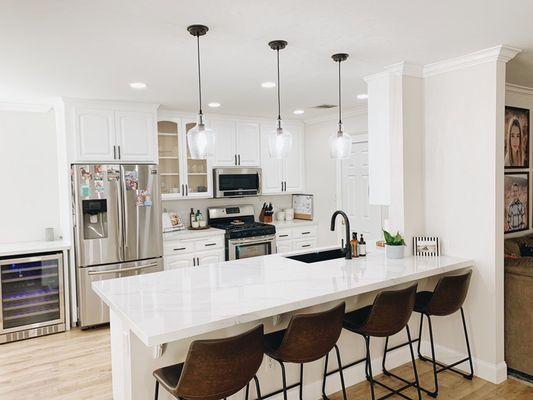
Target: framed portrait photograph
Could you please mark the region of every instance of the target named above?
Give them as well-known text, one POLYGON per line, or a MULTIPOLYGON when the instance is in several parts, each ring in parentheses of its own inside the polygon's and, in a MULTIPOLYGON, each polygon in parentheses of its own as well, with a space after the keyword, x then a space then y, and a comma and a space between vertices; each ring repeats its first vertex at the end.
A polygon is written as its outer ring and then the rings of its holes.
POLYGON ((529 109, 525 109, 514 107, 506 106, 505 111, 505 168, 529 168, 529 122, 530 114, 529 109))
POLYGON ((526 172, 521 173, 517 172, 512 172, 510 173, 505 173, 504 190, 504 219, 505 233, 517 232, 529 229, 529 174, 526 172))

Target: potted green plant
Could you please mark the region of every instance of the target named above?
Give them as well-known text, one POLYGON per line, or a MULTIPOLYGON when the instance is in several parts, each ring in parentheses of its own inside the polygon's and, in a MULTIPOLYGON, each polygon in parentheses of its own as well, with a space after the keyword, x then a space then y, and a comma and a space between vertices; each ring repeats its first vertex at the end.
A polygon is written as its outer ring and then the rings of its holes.
POLYGON ((390 233, 383 229, 384 238, 386 245, 386 252, 387 258, 394 259, 399 259, 404 257, 404 252, 405 242, 403 237, 399 233, 398 231, 396 235, 391 235, 390 233))

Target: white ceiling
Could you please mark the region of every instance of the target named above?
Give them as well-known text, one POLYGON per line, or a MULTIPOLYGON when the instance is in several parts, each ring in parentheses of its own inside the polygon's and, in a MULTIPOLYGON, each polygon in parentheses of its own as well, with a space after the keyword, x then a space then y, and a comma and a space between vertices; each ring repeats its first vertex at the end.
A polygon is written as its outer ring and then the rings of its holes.
MULTIPOLYGON (((424 64, 464 54, 499 44, 507 44, 525 50, 509 67, 508 81, 533 87, 533 0, 453 0, 439 1, 417 0, 214 0, 192 1, 168 0, 25 0, 0 0, 0 97, 7 99, 34 99, 56 96, 157 102, 168 108, 195 111, 197 102, 195 40, 185 29, 192 23, 207 24, 211 30, 201 41, 205 103, 218 100, 222 105, 216 112, 232 114, 274 116, 275 89, 261 89, 261 82, 275 79, 275 54, 266 44, 272 39, 286 39, 290 44, 281 54, 283 114, 290 118, 295 108, 307 109, 303 118, 332 112, 308 109, 322 103, 337 104, 336 67, 330 57, 334 52, 346 52, 351 55, 343 70, 344 105, 348 108, 364 104, 354 96, 366 91, 362 76, 379 71, 385 66, 402 60, 424 64), (141 91, 130 90, 128 83, 133 81, 147 82, 148 89, 141 91)), ((205 106, 206 113, 214 112, 205 106)))

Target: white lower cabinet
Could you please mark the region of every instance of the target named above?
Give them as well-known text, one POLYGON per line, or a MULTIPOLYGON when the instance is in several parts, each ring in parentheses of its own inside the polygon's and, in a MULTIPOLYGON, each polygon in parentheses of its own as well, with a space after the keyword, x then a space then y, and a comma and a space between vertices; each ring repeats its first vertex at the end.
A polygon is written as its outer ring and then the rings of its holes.
POLYGON ((196 237, 194 233, 187 232, 183 234, 178 233, 172 234, 165 238, 164 243, 164 266, 165 270, 207 265, 225 261, 224 233, 222 230, 220 234, 196 237), (179 236, 185 236, 183 239, 179 236))
POLYGON ((276 224, 276 253, 285 253, 293 251, 311 249, 316 248, 318 244, 317 237, 317 224, 312 222, 307 223, 303 222, 288 222, 286 223, 276 224))

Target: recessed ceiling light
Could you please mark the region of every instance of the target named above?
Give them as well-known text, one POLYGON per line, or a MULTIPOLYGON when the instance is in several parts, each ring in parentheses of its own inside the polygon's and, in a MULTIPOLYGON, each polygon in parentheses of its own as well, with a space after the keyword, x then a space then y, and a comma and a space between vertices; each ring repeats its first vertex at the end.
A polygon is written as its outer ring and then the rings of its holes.
POLYGON ((368 94, 364 93, 363 94, 359 94, 357 95, 357 99, 362 100, 368 99, 368 94))
POLYGON ((212 102, 208 103, 208 106, 212 108, 217 108, 221 106, 222 105, 218 102, 212 102))
POLYGON ((143 89, 147 88, 147 85, 145 83, 141 82, 132 82, 128 85, 132 88, 135 89, 143 89))
POLYGON ((261 85, 263 88, 274 88, 276 86, 275 82, 265 82, 261 83, 261 85))
POLYGON ((305 111, 301 109, 296 109, 298 110, 294 110, 293 113, 293 114, 298 115, 304 114, 305 111))

